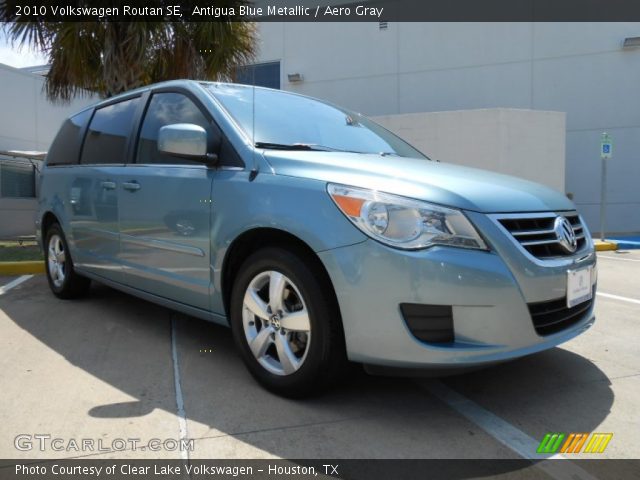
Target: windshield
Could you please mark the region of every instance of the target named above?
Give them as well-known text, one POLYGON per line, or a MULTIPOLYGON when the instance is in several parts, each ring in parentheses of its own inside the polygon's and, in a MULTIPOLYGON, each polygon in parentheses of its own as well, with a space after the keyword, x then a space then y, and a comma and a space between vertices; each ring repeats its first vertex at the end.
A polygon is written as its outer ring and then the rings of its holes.
POLYGON ((360 153, 395 155, 399 156, 427 159, 423 154, 390 132, 363 116, 311 98, 274 90, 238 85, 210 84, 208 89, 243 129, 248 138, 253 138, 255 145, 262 148, 277 149, 296 149, 330 151, 344 151, 360 153))

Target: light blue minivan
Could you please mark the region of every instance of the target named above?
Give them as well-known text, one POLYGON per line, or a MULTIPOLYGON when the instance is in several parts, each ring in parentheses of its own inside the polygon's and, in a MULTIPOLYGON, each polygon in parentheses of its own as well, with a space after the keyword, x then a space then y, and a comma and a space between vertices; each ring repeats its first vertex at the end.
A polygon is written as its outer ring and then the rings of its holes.
POLYGON ((174 81, 142 88, 104 101, 67 119, 49 150, 40 183, 36 233, 43 245, 50 288, 59 298, 72 298, 87 293, 91 279, 193 316, 231 326, 237 347, 251 374, 266 387, 285 396, 301 396, 323 388, 340 375, 347 361, 362 363, 372 372, 411 372, 453 370, 488 365, 547 349, 575 337, 594 323, 593 304, 596 280, 596 257, 587 226, 566 196, 536 183, 493 173, 435 162, 366 117, 316 99, 276 90, 221 83, 174 81))

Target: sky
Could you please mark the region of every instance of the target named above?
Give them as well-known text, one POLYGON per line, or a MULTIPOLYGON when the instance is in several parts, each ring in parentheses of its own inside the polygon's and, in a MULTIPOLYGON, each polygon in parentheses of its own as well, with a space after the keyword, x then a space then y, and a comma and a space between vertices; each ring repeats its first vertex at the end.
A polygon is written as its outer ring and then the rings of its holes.
POLYGON ((19 49, 19 46, 12 47, 10 42, 7 38, 1 24, 0 27, 0 63, 12 66, 18 68, 37 65, 42 65, 47 63, 47 57, 40 52, 33 51, 26 47, 19 49))

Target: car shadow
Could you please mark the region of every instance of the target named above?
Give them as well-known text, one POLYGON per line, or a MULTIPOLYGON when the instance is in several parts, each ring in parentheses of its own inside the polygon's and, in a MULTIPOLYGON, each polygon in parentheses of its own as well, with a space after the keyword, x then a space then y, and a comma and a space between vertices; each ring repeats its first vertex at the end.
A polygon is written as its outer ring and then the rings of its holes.
MULTIPOLYGON (((143 417, 157 409, 176 413, 172 351, 172 322, 189 436, 198 440, 195 453, 201 457, 251 457, 257 453, 287 458, 519 458, 425 391, 419 383, 437 381, 369 376, 356 367, 338 387, 318 397, 298 401, 282 398, 265 391, 251 378, 234 349, 230 329, 197 320, 100 285, 93 285, 90 297, 72 302, 53 298, 42 275, 0 298, 0 309, 21 328, 80 369, 136 399, 125 402, 93 405, 85 414, 99 419, 143 417), (227 451, 230 436, 239 444, 227 451)), ((591 432, 607 417, 614 398, 607 376, 590 360, 559 347, 521 360, 441 380, 536 439, 548 432, 591 432)), ((496 463, 496 471, 508 467, 496 463)))

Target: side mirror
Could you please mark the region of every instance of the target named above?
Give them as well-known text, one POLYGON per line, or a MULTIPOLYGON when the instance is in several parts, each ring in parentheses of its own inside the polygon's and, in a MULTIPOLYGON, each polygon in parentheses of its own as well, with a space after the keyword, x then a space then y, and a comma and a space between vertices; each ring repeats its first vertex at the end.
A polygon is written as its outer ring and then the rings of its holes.
POLYGON ((207 148, 208 146, 207 131, 202 127, 194 124, 182 123, 163 126, 159 129, 157 145, 159 151, 166 154, 173 155, 206 162, 215 162, 218 157, 214 154, 208 154, 207 148))

